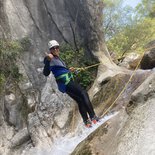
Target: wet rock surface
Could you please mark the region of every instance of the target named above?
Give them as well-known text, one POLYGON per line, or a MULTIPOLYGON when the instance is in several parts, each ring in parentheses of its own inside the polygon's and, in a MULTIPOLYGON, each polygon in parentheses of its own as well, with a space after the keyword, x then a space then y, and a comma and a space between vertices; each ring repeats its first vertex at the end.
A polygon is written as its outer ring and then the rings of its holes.
POLYGON ((137 155, 141 154, 144 155, 149 154, 153 155, 155 152, 155 146, 154 148, 155 142, 155 138, 153 133, 155 132, 155 122, 154 124, 155 116, 154 112, 155 108, 155 104, 154 106, 155 100, 155 75, 154 73, 148 77, 132 95, 131 102, 134 104, 136 104, 134 109, 133 110, 130 114, 128 119, 118 138, 118 145, 117 152, 112 154, 116 154, 123 155, 124 153, 128 155, 133 154, 137 155))
POLYGON ((119 114, 115 117, 109 120, 109 125, 105 135, 104 130, 105 123, 97 130, 89 136, 86 140, 79 144, 75 150, 72 154, 75 155, 83 154, 87 152, 91 155, 96 154, 101 155, 105 154, 106 155, 122 155, 126 154, 129 155, 133 154, 136 155, 143 154, 141 155, 151 154, 153 155, 155 151, 154 144, 155 144, 154 137, 153 139, 155 130, 154 123, 155 116, 154 111, 155 93, 154 88, 155 90, 155 75, 152 71, 151 74, 145 81, 141 83, 139 87, 132 90, 131 94, 132 94, 130 98, 128 98, 128 105, 123 108, 119 108, 119 114))

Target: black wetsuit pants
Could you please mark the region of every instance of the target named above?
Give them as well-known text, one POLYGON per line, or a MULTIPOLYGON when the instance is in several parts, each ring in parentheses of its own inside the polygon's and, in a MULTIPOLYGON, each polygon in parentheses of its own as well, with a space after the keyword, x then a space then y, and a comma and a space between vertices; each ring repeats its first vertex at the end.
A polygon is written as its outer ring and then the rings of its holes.
POLYGON ((78 103, 78 105, 79 111, 82 117, 84 122, 88 120, 89 117, 92 118, 95 116, 95 112, 94 111, 88 95, 87 91, 85 90, 78 84, 73 81, 70 81, 68 85, 66 87, 66 93, 78 103))

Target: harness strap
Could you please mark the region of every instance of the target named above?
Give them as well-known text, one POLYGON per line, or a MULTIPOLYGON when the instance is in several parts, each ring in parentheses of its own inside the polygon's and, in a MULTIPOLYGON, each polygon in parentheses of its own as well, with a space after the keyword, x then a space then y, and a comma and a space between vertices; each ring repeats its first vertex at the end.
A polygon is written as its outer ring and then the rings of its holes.
POLYGON ((66 86, 70 81, 72 78, 73 80, 73 74, 69 72, 70 73, 66 73, 61 75, 57 77, 56 78, 57 81, 63 81, 66 86))

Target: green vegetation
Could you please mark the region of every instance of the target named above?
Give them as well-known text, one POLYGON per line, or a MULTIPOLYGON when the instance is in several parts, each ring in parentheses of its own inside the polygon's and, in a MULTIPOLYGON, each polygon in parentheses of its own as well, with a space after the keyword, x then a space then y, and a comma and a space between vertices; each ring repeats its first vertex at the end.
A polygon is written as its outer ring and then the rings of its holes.
POLYGON ((25 37, 20 40, 20 44, 23 50, 24 51, 28 51, 30 49, 31 45, 30 39, 27 37, 25 37))
MULTIPOLYGON (((17 65, 17 61, 19 58, 21 54, 24 49, 22 45, 24 45, 23 42, 8 40, 0 39, 0 72, 0 93, 2 93, 2 92, 8 84, 14 85, 19 82, 22 76, 19 72, 19 69, 17 65)), ((21 40, 24 41, 25 39, 21 40)))
MULTIPOLYGON (((87 59, 86 58, 84 53, 84 49, 79 49, 79 51, 77 51, 73 50, 70 46, 66 45, 62 45, 60 51, 61 49, 61 52, 60 56, 65 62, 68 68, 71 67, 79 68, 88 66, 97 63, 94 61, 93 63, 91 60, 91 62, 87 59)), ((96 67, 95 67, 93 68, 92 68, 88 70, 82 71, 77 74, 74 74, 74 77, 78 83, 80 83, 84 88, 88 89, 92 82, 94 81, 96 73, 96 67)))
POLYGON ((21 91, 18 85, 18 84, 22 78, 22 74, 20 74, 18 65, 17 64, 18 60, 23 52, 28 50, 30 46, 30 40, 27 38, 23 38, 22 40, 18 41, 9 40, 3 39, 0 40, 0 66, 1 64, 0 71, 0 94, 4 94, 2 93, 9 88, 9 91, 13 91, 18 89, 20 93, 21 97, 21 101, 18 107, 24 120, 26 120, 29 112, 30 113, 31 112, 27 104, 27 100, 25 96, 21 91))
POLYGON ((104 12, 104 26, 105 38, 109 51, 117 52, 115 53, 119 56, 117 57, 123 57, 126 53, 135 51, 138 53, 142 53, 140 52, 144 51, 144 46, 149 42, 153 40, 155 40, 155 1, 153 0, 142 0, 142 2, 134 9, 128 6, 124 7, 122 5, 123 0, 117 0, 113 1, 109 0, 105 0, 106 6, 104 12))

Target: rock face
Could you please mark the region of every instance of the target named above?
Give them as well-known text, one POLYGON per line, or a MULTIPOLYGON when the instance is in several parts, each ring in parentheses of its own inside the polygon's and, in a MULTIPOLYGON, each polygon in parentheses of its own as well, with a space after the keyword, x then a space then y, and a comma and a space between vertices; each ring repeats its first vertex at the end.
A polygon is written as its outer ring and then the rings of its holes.
POLYGON ((101 13, 102 9, 101 3, 94 1, 90 2, 78 0, 77 1, 69 0, 70 1, 65 0, 61 1, 62 0, 54 1, 56 0, 40 1, 33 1, 33 2, 29 0, 23 1, 16 0, 12 2, 12 1, 8 0, 4 1, 1 0, 1 4, 2 8, 1 10, 2 14, 1 26, 2 32, 1 38, 5 36, 17 39, 27 36, 31 38, 37 54, 47 49, 47 41, 51 39, 55 39, 61 42, 65 42, 71 44, 75 47, 75 41, 86 45, 91 52, 95 47, 96 42, 101 40, 102 36, 102 32, 100 31, 100 27, 102 23, 101 20, 96 18, 97 15, 101 13), (96 8, 92 7, 96 5, 96 8), (7 28, 7 31, 4 30, 7 28))
MULTIPOLYGON (((91 155, 95 154, 102 155, 122 155, 126 154, 129 155, 133 154, 136 155, 143 154, 141 155, 151 154, 153 155, 155 152, 155 146, 154 148, 155 142, 154 135, 155 129, 154 122, 155 116, 154 111, 155 105, 154 107, 155 97, 155 74, 153 71, 150 76, 134 91, 132 90, 134 85, 127 87, 128 92, 128 97, 123 93, 121 98, 118 102, 122 101, 123 102, 127 102, 127 108, 122 108, 122 110, 119 110, 119 114, 108 122, 109 126, 110 127, 106 128, 104 123, 99 129, 94 132, 84 141, 78 145, 78 146, 72 154, 73 155, 83 155, 87 152, 91 155), (131 98, 128 98, 130 93, 132 93, 131 98), (123 101, 124 96, 127 100, 123 101)), ((131 83, 137 83, 134 79, 131 83)), ((100 110, 101 108, 103 106, 100 106, 100 110)))
POLYGON ((133 53, 128 54, 125 58, 124 57, 122 64, 121 62, 120 66, 123 67, 130 69, 135 69, 137 65, 141 58, 139 54, 133 53))
POLYGON ((155 41, 154 40, 150 42, 146 45, 147 50, 141 62, 141 68, 144 69, 151 69, 155 67, 155 41))
MULTIPOLYGON (((102 63, 99 67, 98 76, 94 85, 91 90, 92 96, 94 97, 93 101, 98 114, 103 114, 104 111, 115 98, 124 86, 131 74, 131 71, 125 70, 113 64, 109 58, 109 54, 104 45, 102 33, 102 2, 95 0, 90 1, 78 0, 44 0, 40 1, 36 0, 0 0, 0 38, 7 39, 21 39, 26 36, 30 42, 18 63, 20 71, 23 75, 23 78, 19 85, 15 88, 10 86, 6 91, 6 93, 0 96, 0 154, 7 155, 47 155, 51 154, 49 151, 53 145, 56 139, 61 138, 68 133, 74 133, 74 129, 78 130, 78 121, 81 121, 73 100, 66 95, 59 92, 53 76, 51 75, 46 79, 42 74, 44 53, 47 51, 47 42, 52 39, 56 39, 61 43, 66 43, 70 44, 77 49, 78 47, 76 43, 78 42, 87 49, 87 56, 92 58, 90 51, 96 55, 102 63)), ((111 155, 115 152, 117 153, 123 154, 120 149, 123 145, 120 132, 125 133, 129 129, 123 126, 128 118, 124 110, 117 118, 113 120, 114 126, 111 125, 110 132, 105 132, 103 124, 89 139, 85 141, 90 154, 93 153, 111 155), (111 149, 111 142, 114 136, 117 138, 113 142, 113 149, 111 149), (97 144, 92 146, 93 138, 97 144), (107 143, 107 138, 111 139, 107 143), (107 146, 103 149, 102 145, 107 146), (97 145, 100 151, 97 151, 97 145), (90 138, 92 141, 89 143, 90 138), (119 130, 123 128, 125 130, 119 130), (101 139, 102 143, 99 143, 101 139), (106 134, 109 136, 104 136, 106 134)), ((124 109, 126 104, 130 101, 130 94, 138 87, 149 74, 148 71, 137 71, 134 79, 124 93, 122 98, 117 102, 114 110, 118 110, 120 107, 124 109)), ((144 91, 145 97, 142 101, 135 97, 131 101, 131 105, 143 102, 151 95, 153 100, 154 88, 154 83, 152 82, 148 93, 144 91)), ((134 109, 127 109, 128 113, 134 114, 134 109)), ((153 114, 153 111, 148 107, 149 111, 153 114)), ((131 153, 130 149, 127 148, 128 152, 131 153)), ((151 115, 150 120, 155 116, 151 115)), ((151 128, 149 125, 149 129, 151 133, 151 128)), ((151 104, 154 103, 150 99, 151 104)), ((130 117, 128 120, 130 125, 130 117)), ((154 144, 154 140, 150 141, 154 144)), ((139 148, 141 144, 141 140, 139 144, 139 148)), ((76 152, 79 153, 80 149, 76 152)), ((154 150, 149 149, 153 152, 154 150)), ((138 109, 139 105, 136 107, 138 109)))
POLYGON ((155 107, 154 103, 155 101, 155 74, 153 73, 152 75, 148 77, 145 81, 137 90, 133 92, 130 103, 130 108, 134 106, 135 107, 131 113, 130 111, 130 114, 125 126, 120 133, 118 140, 118 145, 117 151, 112 154, 123 155, 124 153, 128 155, 132 154, 137 155, 141 154, 142 155, 150 154, 153 155, 155 152, 155 138, 153 133, 155 132, 155 122, 154 124, 155 117, 154 113, 155 107))
POLYGON ((101 18, 95 18, 97 17, 101 17, 103 4, 99 1, 67 0, 50 0, 46 1, 30 0, 13 0, 15 1, 7 0, 0 0, 0 39, 16 39, 20 40, 24 37, 25 41, 29 40, 30 41, 26 46, 26 51, 22 54, 22 59, 17 62, 20 69, 20 73, 22 73, 24 78, 16 89, 12 88, 11 86, 7 89, 6 94, 2 95, 0 101, 0 154, 6 155, 31 154, 41 154, 40 150, 46 149, 50 148, 54 139, 59 136, 69 132, 72 122, 75 117, 76 110, 74 110, 75 104, 69 97, 59 92, 53 76, 46 79, 42 73, 44 52, 48 52, 47 44, 49 40, 54 39, 61 43, 67 43, 77 50, 78 46, 77 43, 86 49, 88 57, 92 58, 92 51, 95 52, 98 47, 98 43, 103 41, 103 34, 101 30, 102 22, 101 18))
POLYGON ((36 1, 38 0, 32 1, 28 0, 24 1, 16 0, 15 1, 7 0, 6 1, 0 0, 1 10, 0 31, 1 29, 0 38, 22 39, 23 37, 27 37, 30 41, 29 49, 24 53, 23 58, 24 68, 30 80, 35 86, 35 87, 40 88, 40 85, 44 84, 45 80, 39 71, 42 66, 43 57, 48 50, 47 44, 49 40, 54 39, 61 43, 67 43, 74 48, 79 48, 77 44, 81 45, 87 49, 87 56, 92 58, 92 51, 96 51, 96 48, 98 48, 98 43, 103 41, 103 34, 101 30, 102 22, 101 18, 95 18, 102 13, 102 7, 101 3, 94 0, 90 2, 78 0, 77 1, 71 0, 60 0, 36 1))
POLYGON ((142 58, 141 67, 143 69, 153 69, 155 66, 155 48, 152 48, 150 51, 146 52, 143 59, 142 58))

